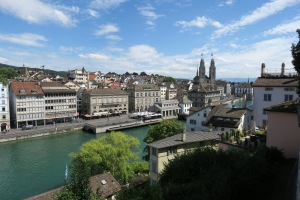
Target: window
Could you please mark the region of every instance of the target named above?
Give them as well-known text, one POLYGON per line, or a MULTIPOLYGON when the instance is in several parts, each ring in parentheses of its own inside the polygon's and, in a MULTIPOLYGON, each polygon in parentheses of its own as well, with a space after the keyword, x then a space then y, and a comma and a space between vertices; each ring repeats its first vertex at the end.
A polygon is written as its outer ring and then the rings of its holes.
POLYGON ((151 161, 151 171, 155 173, 157 173, 157 162, 155 161, 151 161))
POLYGON ((204 117, 207 117, 207 114, 205 110, 204 115, 204 117))
POLYGON ((284 100, 285 101, 289 101, 293 100, 293 95, 285 95, 284 100))
POLYGON ((264 101, 271 101, 272 97, 271 99, 272 95, 270 94, 264 94, 264 101))
POLYGON ((5 107, 2 107, 2 111, 5 111, 5 107))
POLYGON ((265 91, 273 91, 273 88, 267 87, 266 86, 265 91))
POLYGON ((263 110, 263 115, 267 115, 267 111, 265 110, 263 110))
POLYGON ((157 149, 152 147, 151 146, 152 154, 152 155, 157 156, 157 149))
POLYGON ((190 122, 190 124, 192 124, 196 125, 196 120, 191 119, 190 122))
POLYGON ((195 131, 195 129, 193 128, 191 128, 191 131, 195 131))
POLYGON ((295 88, 284 88, 284 91, 295 91, 295 88))
POLYGON ((2 119, 6 119, 6 115, 2 115, 2 119))
POLYGON ((170 155, 172 155, 177 153, 177 146, 175 146, 167 148, 167 153, 168 157, 170 155))

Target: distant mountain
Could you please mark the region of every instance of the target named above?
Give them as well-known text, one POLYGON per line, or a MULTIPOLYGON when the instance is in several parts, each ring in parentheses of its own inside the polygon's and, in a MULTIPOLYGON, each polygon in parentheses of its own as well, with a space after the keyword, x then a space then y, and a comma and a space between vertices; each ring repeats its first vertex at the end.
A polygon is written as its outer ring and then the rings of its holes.
MULTIPOLYGON (((45 69, 43 70, 46 75, 47 74, 54 76, 58 75, 61 76, 65 76, 69 73, 65 71, 56 71, 48 69, 45 69)), ((13 68, 14 69, 18 71, 19 73, 19 70, 23 67, 19 67, 5 64, 0 63, 0 68, 7 67, 13 68)), ((29 71, 42 71, 42 69, 38 68, 35 68, 27 67, 29 71)))

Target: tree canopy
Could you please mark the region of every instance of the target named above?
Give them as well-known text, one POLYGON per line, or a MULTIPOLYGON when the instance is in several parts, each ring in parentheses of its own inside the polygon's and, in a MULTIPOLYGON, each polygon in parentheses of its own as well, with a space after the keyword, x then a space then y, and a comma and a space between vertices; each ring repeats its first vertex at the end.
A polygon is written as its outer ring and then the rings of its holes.
POLYGON ((175 84, 177 84, 176 78, 175 80, 173 77, 165 77, 164 80, 164 82, 171 82, 175 84))
MULTIPOLYGON (((143 141, 147 143, 148 144, 165 138, 168 137, 181 133, 184 131, 184 126, 182 122, 173 120, 164 120, 159 123, 159 124, 151 126, 149 128, 147 135, 144 139, 143 141)), ((142 158, 149 161, 148 148, 148 147, 145 147, 144 151, 148 153, 142 158)))
POLYGON ((144 71, 140 73, 140 76, 147 76, 146 71, 145 73, 144 71))
POLYGON ((297 29, 298 36, 299 40, 297 44, 292 44, 291 50, 293 59, 292 62, 292 63, 294 66, 294 67, 298 74, 298 93, 300 96, 300 29, 297 29))
POLYGON ((262 148, 254 152, 250 152, 242 150, 236 150, 226 151, 216 150, 212 148, 200 148, 193 151, 176 157, 167 164, 159 176, 159 185, 162 189, 163 199, 187 199, 191 199, 216 200, 221 199, 225 200, 246 199, 266 199, 265 197, 270 191, 266 192, 277 173, 276 168, 283 159, 282 153, 278 150, 262 148))
POLYGON ((7 78, 8 79, 14 78, 18 76, 18 72, 14 69, 9 67, 2 67, 4 68, 0 68, 0 82, 1 82, 5 85, 9 84, 8 83, 8 82, 7 78))

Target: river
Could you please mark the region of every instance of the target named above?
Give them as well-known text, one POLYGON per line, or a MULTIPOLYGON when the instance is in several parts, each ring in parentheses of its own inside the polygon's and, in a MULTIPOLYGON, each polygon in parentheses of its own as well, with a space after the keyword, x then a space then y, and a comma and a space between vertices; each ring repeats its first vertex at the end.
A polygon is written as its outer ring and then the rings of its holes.
MULTIPOLYGON (((70 166, 71 160, 69 154, 72 152, 78 152, 81 145, 90 140, 103 136, 105 134, 97 134, 97 135, 86 133, 82 131, 75 131, 63 134, 12 142, 4 143, 0 143, 0 200, 15 200, 27 198, 53 189, 63 185, 64 183, 66 164, 70 166)), ((129 129, 121 131, 136 137, 141 141, 138 151, 142 154, 142 149, 147 145, 142 141, 150 128, 147 126, 129 129)))

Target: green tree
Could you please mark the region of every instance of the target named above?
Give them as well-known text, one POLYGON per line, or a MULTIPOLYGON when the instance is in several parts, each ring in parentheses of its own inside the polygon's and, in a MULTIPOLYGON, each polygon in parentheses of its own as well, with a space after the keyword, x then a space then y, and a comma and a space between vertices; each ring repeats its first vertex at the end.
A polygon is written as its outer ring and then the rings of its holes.
MULTIPOLYGON (((82 145, 79 153, 74 153, 71 155, 72 159, 82 164, 86 167, 90 169, 91 175, 102 173, 106 171, 110 171, 115 178, 123 184, 129 181, 138 171, 136 166, 140 166, 137 164, 138 162, 145 163, 140 161, 139 160, 139 153, 131 151, 138 147, 139 143, 138 139, 132 136, 129 136, 121 132, 113 132, 98 139, 90 141, 82 145)), ((141 164, 140 168, 144 170, 145 164, 141 164)))
POLYGON ((165 77, 164 80, 164 82, 171 82, 175 84, 177 84, 176 78, 175 80, 173 77, 165 77))
POLYGON ((299 34, 298 35, 299 40, 297 44, 292 44, 291 50, 293 59, 292 62, 292 63, 294 66, 294 67, 298 74, 298 93, 300 97, 300 29, 298 29, 295 31, 299 34))
POLYGON ((9 67, 2 67, 4 68, 0 68, 0 82, 1 82, 5 85, 9 84, 8 83, 8 80, 6 79, 11 79, 16 77, 18 76, 18 72, 14 69, 9 67))
POLYGON ((140 76, 147 76, 146 72, 142 72, 141 71, 140 76))
MULTIPOLYGON (((158 124, 150 127, 146 136, 143 141, 147 143, 147 144, 166 138, 183 132, 184 130, 184 126, 182 122, 173 120, 163 120, 158 124)), ((149 160, 149 149, 147 145, 143 151, 148 153, 142 158, 147 161, 149 160)))

